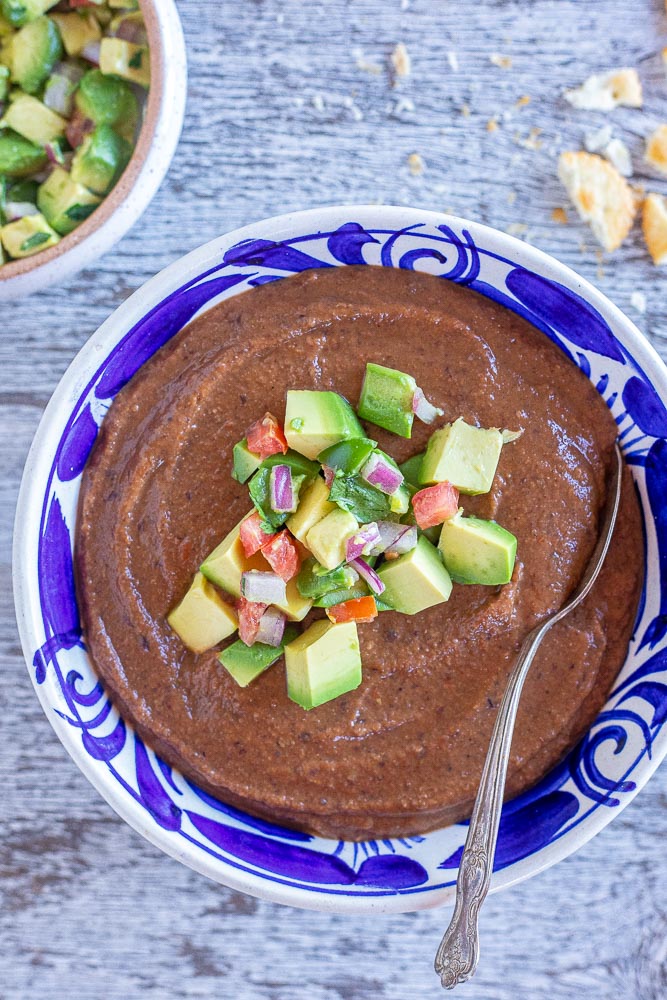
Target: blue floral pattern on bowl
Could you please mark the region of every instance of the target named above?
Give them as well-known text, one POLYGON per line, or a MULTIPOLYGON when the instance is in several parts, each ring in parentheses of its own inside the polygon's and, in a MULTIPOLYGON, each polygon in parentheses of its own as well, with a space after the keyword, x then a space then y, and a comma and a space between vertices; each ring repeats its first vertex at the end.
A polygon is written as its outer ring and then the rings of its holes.
MULTIPOLYGON (((504 806, 493 884, 509 884, 568 854, 600 829, 637 792, 667 749, 664 728, 667 711, 667 406, 642 364, 603 314, 617 316, 614 307, 572 273, 538 252, 489 229, 442 216, 405 209, 350 209, 303 213, 255 226, 251 238, 218 240, 180 262, 188 281, 174 280, 146 311, 137 294, 117 312, 111 349, 93 351, 111 319, 73 365, 65 399, 48 428, 41 427, 27 469, 19 510, 30 508, 36 515, 17 542, 17 558, 28 562, 27 578, 16 599, 35 687, 63 742, 99 790, 130 823, 168 852, 222 882, 268 897, 315 908, 404 910, 438 904, 450 897, 467 827, 460 824, 419 837, 352 843, 328 841, 253 818, 210 797, 171 769, 148 748, 116 712, 95 675, 83 647, 73 579, 72 547, 79 479, 105 413, 116 394, 140 366, 202 309, 249 288, 315 267, 366 265, 424 270, 469 287, 521 314, 551 338, 593 382, 614 415, 627 462, 631 465, 645 520, 646 580, 628 658, 605 707, 586 736, 538 786, 504 806), (331 224, 313 231, 312 216, 331 224), (499 241, 511 257, 497 252, 499 241)), ((649 363, 664 381, 661 363, 644 347, 649 363)), ((617 313, 619 326, 629 323, 617 313)))

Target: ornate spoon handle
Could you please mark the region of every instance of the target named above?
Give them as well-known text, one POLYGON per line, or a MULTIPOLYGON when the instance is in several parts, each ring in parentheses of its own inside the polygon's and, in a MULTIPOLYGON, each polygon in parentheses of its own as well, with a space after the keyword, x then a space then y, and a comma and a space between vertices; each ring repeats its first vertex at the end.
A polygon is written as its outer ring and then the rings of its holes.
POLYGON ((546 632, 585 598, 596 579, 607 552, 615 523, 620 500, 622 477, 622 458, 620 450, 616 444, 616 462, 604 521, 595 550, 579 585, 567 603, 556 613, 530 632, 522 645, 517 662, 511 674, 496 718, 459 868, 454 913, 437 952, 434 965, 444 988, 449 989, 469 979, 475 971, 479 957, 478 914, 490 886, 512 737, 523 684, 538 648, 546 632))

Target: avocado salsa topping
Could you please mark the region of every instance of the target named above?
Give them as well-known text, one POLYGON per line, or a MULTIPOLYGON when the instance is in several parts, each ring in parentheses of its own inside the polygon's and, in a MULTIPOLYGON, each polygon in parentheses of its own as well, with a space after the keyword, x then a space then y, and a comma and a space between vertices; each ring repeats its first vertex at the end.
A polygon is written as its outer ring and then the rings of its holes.
MULTIPOLYGON (((284 655, 289 698, 309 710, 359 687, 362 677, 357 624, 373 621, 382 609, 413 615, 450 599, 452 582, 495 587, 511 581, 518 540, 495 521, 465 516, 459 505, 460 494, 476 495, 490 491, 504 442, 503 431, 473 427, 460 418, 433 433, 424 453, 405 462, 403 471, 365 432, 348 400, 333 391, 287 390, 284 426, 268 411, 233 448, 232 478, 247 485, 254 508, 204 560, 187 593, 167 618, 170 625, 192 652, 202 653, 238 632, 239 639, 219 654, 219 661, 243 688, 284 655), (301 621, 313 606, 325 608, 329 622, 318 620, 301 633, 286 629, 287 620, 301 621), (441 526, 437 548, 423 532, 441 526)), ((445 412, 430 403, 411 375, 373 363, 367 363, 357 414, 372 424, 409 439, 415 415, 430 424, 445 412)), ((517 440, 518 432, 505 432, 507 440, 517 440)))
POLYGON ((140 122, 142 98, 150 83, 150 63, 145 26, 136 0, 15 0, 0 0, 0 266, 9 260, 27 257, 54 245, 89 217, 117 182, 130 160, 140 122))

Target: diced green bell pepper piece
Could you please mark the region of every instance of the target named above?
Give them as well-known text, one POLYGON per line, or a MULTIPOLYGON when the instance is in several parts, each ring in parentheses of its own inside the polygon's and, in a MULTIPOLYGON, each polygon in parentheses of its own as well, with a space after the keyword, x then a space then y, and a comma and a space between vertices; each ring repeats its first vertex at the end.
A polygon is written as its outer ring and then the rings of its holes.
POLYGON ((357 474, 370 456, 376 446, 377 442, 364 438, 355 438, 338 442, 326 449, 318 455, 318 462, 328 467, 341 472, 346 475, 357 474))
POLYGON ((278 465, 286 465, 290 467, 293 477, 300 475, 307 480, 312 480, 315 476, 319 474, 320 468, 316 462, 308 459, 304 456, 292 450, 288 450, 286 454, 279 453, 268 457, 261 462, 261 468, 267 468, 269 469, 278 465))
POLYGON ((356 573, 347 565, 340 566, 330 571, 326 571, 313 557, 305 561, 297 578, 297 588, 302 596, 318 599, 333 591, 350 588, 354 585, 356 573))
POLYGON ((422 452, 408 459, 398 466, 401 472, 402 472, 407 482, 418 488, 420 487, 420 476, 422 463, 426 452, 422 452))

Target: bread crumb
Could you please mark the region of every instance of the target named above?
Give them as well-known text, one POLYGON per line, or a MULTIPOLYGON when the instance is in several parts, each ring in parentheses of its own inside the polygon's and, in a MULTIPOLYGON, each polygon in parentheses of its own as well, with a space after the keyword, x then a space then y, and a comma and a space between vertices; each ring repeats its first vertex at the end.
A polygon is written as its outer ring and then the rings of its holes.
POLYGON ((657 127, 647 140, 646 146, 645 157, 646 162, 661 174, 667 175, 667 125, 664 124, 657 127))
POLYGON ((589 223, 595 237, 605 250, 612 251, 619 247, 630 231, 637 209, 634 194, 629 184, 613 166, 598 155, 585 152, 569 152, 561 153, 558 163, 558 176, 583 221, 589 223))
POLYGON ((399 97, 392 109, 390 105, 390 110, 396 115, 402 114, 404 112, 415 112, 415 107, 414 103, 409 97, 399 97))
POLYGON ((659 266, 667 264, 667 200, 661 195, 654 193, 649 193, 643 204, 642 225, 645 242, 655 265, 659 266))
POLYGON ((407 160, 410 172, 414 176, 419 176, 424 172, 425 166, 424 162, 420 154, 415 152, 408 156, 408 160, 407 160))
POLYGON ((469 118, 471 113, 469 105, 465 102, 461 107, 461 115, 466 118, 469 118))
POLYGON ((522 236, 528 232, 528 226, 525 224, 516 222, 518 223, 513 223, 506 227, 505 231, 508 235, 517 236, 522 236))
POLYGON ((517 193, 514 191, 510 191, 507 196, 507 204, 511 206, 515 204, 517 197, 517 193))
POLYGON ((603 151, 604 157, 618 170, 620 174, 626 178, 632 176, 633 170, 631 157, 627 146, 622 140, 615 138, 610 141, 603 151))
POLYGON ((396 77, 401 78, 409 76, 411 72, 411 60, 407 49, 403 42, 399 42, 395 47, 392 53, 390 59, 396 77))
POLYGON ((593 132, 587 133, 584 138, 584 146, 587 151, 593 153, 599 153, 607 146, 612 139, 612 127, 609 125, 605 125, 593 132))
POLYGON ((382 73, 382 68, 379 64, 366 60, 362 52, 356 57, 356 65, 359 70, 374 75, 378 75, 382 73))
POLYGON ((515 133, 515 140, 517 144, 524 148, 531 150, 536 151, 542 148, 543 142, 539 137, 542 133, 542 129, 537 127, 532 127, 527 138, 521 138, 519 133, 515 133))
POLYGON ((491 63, 502 69, 510 69, 512 66, 512 61, 511 57, 502 55, 498 53, 492 53, 489 58, 491 63))
POLYGON ((325 108, 325 103, 322 94, 317 93, 312 96, 312 104, 315 110, 320 113, 324 112, 325 108))
POLYGON ((663 65, 664 70, 667 72, 667 48, 663 48, 661 54, 663 65))
POLYGON ((515 103, 515 107, 519 108, 528 105, 531 101, 531 97, 528 95, 523 95, 519 97, 515 103))
POLYGON ((446 53, 447 60, 450 67, 453 72, 458 72, 459 68, 458 56, 456 52, 451 50, 446 53))
POLYGON ((647 303, 645 294, 642 292, 637 290, 632 293, 630 299, 631 305, 635 308, 638 313, 643 314, 646 312, 647 303))
POLYGON ((563 207, 555 207, 552 212, 551 217, 554 222, 561 224, 567 224, 568 218, 566 211, 563 207))
POLYGON ((564 97, 574 107, 581 110, 590 110, 609 111, 618 106, 624 106, 638 108, 642 106, 642 86, 636 71, 630 67, 602 74, 595 74, 586 79, 580 87, 564 91, 564 97))
POLYGON ((498 128, 498 121, 495 116, 488 120, 486 126, 486 132, 495 132, 498 128))

